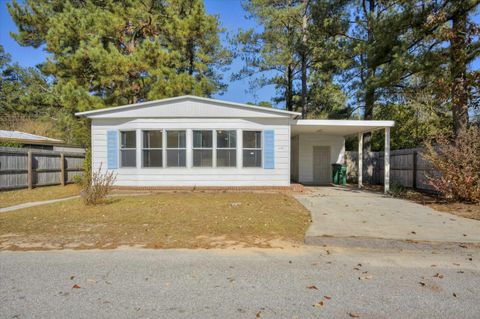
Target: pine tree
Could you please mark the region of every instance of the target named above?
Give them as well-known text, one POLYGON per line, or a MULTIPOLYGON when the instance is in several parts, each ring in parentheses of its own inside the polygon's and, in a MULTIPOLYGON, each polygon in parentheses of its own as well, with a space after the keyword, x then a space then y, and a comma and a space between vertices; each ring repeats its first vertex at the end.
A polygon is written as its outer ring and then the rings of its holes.
POLYGON ((37 47, 43 46, 50 56, 41 70, 55 78, 57 91, 61 96, 65 105, 74 105, 75 110, 83 110, 107 106, 139 102, 149 99, 179 95, 188 93, 209 96, 224 89, 218 69, 228 62, 228 52, 221 46, 218 33, 221 31, 217 17, 206 15, 202 0, 138 1, 129 0, 83 1, 44 1, 30 0, 20 4, 15 1, 9 5, 9 10, 20 31, 13 35, 19 44, 37 47))
POLYGON ((249 18, 253 19, 262 27, 262 31, 258 32, 254 29, 242 30, 237 34, 235 41, 239 57, 245 62, 245 67, 231 78, 235 80, 254 77, 250 83, 252 90, 273 84, 281 96, 273 98, 274 102, 285 101, 286 109, 296 111, 302 107, 295 88, 296 82, 298 82, 301 70, 301 61, 298 53, 301 48, 301 43, 303 38, 302 33, 303 15, 305 11, 301 1, 291 0, 276 1, 272 0, 252 0, 243 2, 243 7, 250 14, 249 18))
POLYGON ((66 127, 77 124, 73 118, 73 112, 188 94, 210 96, 225 89, 220 72, 230 63, 230 54, 220 43, 219 34, 222 30, 217 17, 206 14, 202 0, 145 0, 141 1, 129 0, 87 0, 83 1, 69 0, 27 0, 23 2, 14 1, 8 4, 8 9, 19 30, 13 35, 17 42, 24 46, 43 47, 48 53, 47 61, 40 67, 43 73, 52 77, 53 91, 63 110, 56 119, 66 127))

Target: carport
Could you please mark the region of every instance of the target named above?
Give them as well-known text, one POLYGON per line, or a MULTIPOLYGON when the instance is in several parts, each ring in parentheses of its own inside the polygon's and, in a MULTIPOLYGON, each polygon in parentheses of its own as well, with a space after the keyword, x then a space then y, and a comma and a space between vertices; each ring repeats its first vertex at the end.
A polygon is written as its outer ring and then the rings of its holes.
POLYGON ((358 187, 362 189, 363 183, 363 137, 364 133, 371 132, 384 129, 385 133, 384 190, 386 194, 389 190, 390 154, 390 128, 394 126, 394 121, 341 120, 316 120, 307 119, 303 120, 293 120, 291 127, 291 170, 292 180, 296 181, 303 184, 327 184, 331 175, 330 170, 331 164, 344 164, 345 146, 345 136, 358 135, 358 187))

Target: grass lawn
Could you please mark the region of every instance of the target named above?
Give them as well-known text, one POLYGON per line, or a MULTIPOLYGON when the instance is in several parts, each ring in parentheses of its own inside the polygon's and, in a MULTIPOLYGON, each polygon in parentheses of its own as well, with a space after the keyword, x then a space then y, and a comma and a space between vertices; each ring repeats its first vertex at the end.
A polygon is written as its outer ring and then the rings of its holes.
POLYGON ((40 187, 32 189, 33 190, 26 189, 7 191, 0 191, 0 208, 6 207, 28 202, 41 201, 53 199, 62 198, 78 195, 80 191, 79 187, 74 184, 70 184, 65 186, 54 186, 40 187))
POLYGON ((0 214, 0 249, 54 249, 71 248, 75 249, 112 248, 122 245, 132 245, 153 248, 207 248, 240 245, 250 247, 269 247, 269 241, 282 240, 297 243, 302 241, 310 219, 308 211, 292 197, 281 193, 239 192, 170 192, 138 196, 112 197, 107 204, 87 207, 78 199, 0 214))

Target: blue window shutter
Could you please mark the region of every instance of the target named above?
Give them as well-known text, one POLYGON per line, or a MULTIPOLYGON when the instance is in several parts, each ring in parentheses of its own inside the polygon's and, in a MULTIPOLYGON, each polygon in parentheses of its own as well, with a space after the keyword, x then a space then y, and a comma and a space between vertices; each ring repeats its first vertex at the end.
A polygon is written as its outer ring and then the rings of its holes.
POLYGON ((115 130, 111 131, 107 131, 107 168, 110 169, 117 169, 118 167, 118 132, 115 130))
POLYGON ((265 130, 264 133, 264 168, 267 169, 274 169, 275 155, 275 145, 274 130, 265 130))

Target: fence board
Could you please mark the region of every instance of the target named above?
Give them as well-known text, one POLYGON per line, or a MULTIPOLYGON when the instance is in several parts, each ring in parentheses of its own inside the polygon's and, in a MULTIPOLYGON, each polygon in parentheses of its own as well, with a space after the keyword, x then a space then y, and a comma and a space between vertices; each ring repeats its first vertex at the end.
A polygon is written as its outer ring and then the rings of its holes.
MULTIPOLYGON (((427 175, 434 174, 431 165, 421 156, 423 149, 418 148, 406 149, 391 151, 390 158, 390 183, 408 187, 424 190, 433 191, 433 188, 428 183, 427 175)), ((373 184, 383 184, 384 172, 384 156, 383 152, 364 153, 363 166, 363 182, 373 184)), ((348 177, 349 181, 356 181, 358 174, 358 167, 357 163, 358 153, 351 151, 347 151, 345 155, 345 159, 347 167, 348 177)))
MULTIPOLYGON (((28 187, 29 174, 28 159, 28 152, 31 151, 32 155, 31 171, 32 187, 38 186, 55 185, 61 184, 61 156, 62 152, 32 149, 0 147, 0 190, 23 188, 28 187)), ((82 174, 85 155, 81 153, 73 153, 63 152, 65 161, 65 183, 72 183, 74 180, 74 176, 82 174)))

